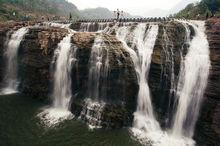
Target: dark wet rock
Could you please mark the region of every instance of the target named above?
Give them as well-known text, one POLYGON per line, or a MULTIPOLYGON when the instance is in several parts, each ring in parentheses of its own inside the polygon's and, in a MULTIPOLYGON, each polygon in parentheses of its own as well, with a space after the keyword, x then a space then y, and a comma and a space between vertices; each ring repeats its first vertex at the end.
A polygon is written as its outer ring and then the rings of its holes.
POLYGON ((15 31, 21 28, 22 27, 32 26, 36 23, 34 22, 19 22, 10 21, 6 22, 0 22, 0 81, 1 83, 3 79, 3 75, 5 71, 4 72, 5 67, 5 63, 3 57, 4 59, 4 53, 6 48, 6 44, 8 40, 9 39, 11 34, 12 34, 14 30, 15 31))
MULTIPOLYGON (((104 127, 109 127, 113 128, 127 126, 132 124, 133 115, 132 115, 135 110, 136 106, 136 100, 138 89, 138 85, 136 76, 133 64, 129 54, 124 48, 121 42, 116 39, 115 36, 102 34, 102 36, 108 51, 109 63, 109 74, 107 79, 107 83, 104 83, 104 78, 102 75, 100 78, 100 90, 99 88, 100 96, 97 102, 105 102, 105 106, 102 111, 101 117, 102 121, 101 126, 104 127), (105 90, 104 93, 102 92, 103 88, 105 90)), ((73 100, 72 110, 75 115, 79 116, 82 111, 85 104, 84 101, 88 96, 87 94, 88 86, 89 60, 92 46, 94 42, 95 37, 101 34, 91 33, 78 33, 73 36, 73 43, 77 48, 77 55, 78 63, 77 68, 73 69, 72 73, 75 74, 75 79, 73 78, 72 84, 75 91, 74 95, 76 95, 73 100)), ((86 115, 82 117, 86 122, 86 115)), ((90 111, 95 112, 96 111, 90 111)))
MULTIPOLYGON (((100 126, 110 128, 117 128, 125 126, 131 126, 133 117, 136 106, 138 87, 137 79, 132 61, 129 54, 118 40, 112 35, 103 34, 104 41, 108 50, 108 55, 110 60, 109 69, 108 83, 100 83, 100 90, 105 90, 107 94, 101 94, 97 101, 101 103, 104 102, 105 106, 102 110, 100 126)), ((42 98, 49 97, 53 77, 50 73, 51 62, 56 48, 59 42, 68 34, 67 30, 58 28, 51 28, 40 27, 36 28, 31 28, 29 32, 25 37, 21 44, 19 51, 19 75, 21 83, 19 88, 22 93, 35 97, 42 98)), ((172 49, 174 56, 174 68, 175 82, 177 82, 180 68, 180 52, 184 56, 187 51, 187 44, 185 44, 185 28, 179 23, 172 21, 168 22, 159 23, 159 33, 153 53, 149 76, 148 80, 152 96, 152 100, 154 105, 157 118, 163 127, 169 126, 170 121, 165 121, 172 111, 169 110, 168 105, 172 106, 173 96, 170 92, 171 84, 170 85, 171 75, 171 63, 167 58, 166 53, 171 53, 172 49), (164 41, 163 34, 165 29, 168 37, 171 43, 164 41), (165 44, 168 46, 164 48, 165 44)), ((194 139, 202 146, 215 146, 219 145, 220 133, 220 74, 220 24, 220 20, 210 19, 207 23, 207 32, 210 48, 212 65, 207 89, 205 95, 206 96, 201 109, 201 113, 196 128, 194 139)), ((89 66, 89 60, 93 44, 96 37, 100 33, 75 33, 72 38, 73 48, 77 48, 76 55, 77 62, 72 69, 72 90, 73 96, 71 102, 71 110, 77 117, 81 116, 84 121, 89 122, 85 115, 80 115, 85 107, 85 99, 87 98, 89 66)), ((15 30, 25 25, 21 24, 11 25, 0 24, 0 59, 2 59, 4 44, 7 33, 11 29, 15 30)), ((0 80, 2 75, 2 60, 0 60, 0 80)), ((97 109, 90 109, 94 116, 97 109)), ((104 80, 102 75, 100 81, 104 80)), ((194 32, 190 34, 193 36, 194 32)))
POLYGON ((19 56, 19 78, 20 82, 19 89, 21 92, 30 96, 41 98, 46 97, 49 95, 50 85, 51 79, 52 81, 52 76, 50 73, 50 64, 52 60, 54 52, 54 51, 57 47, 58 43, 63 39, 63 37, 67 35, 67 31, 65 29, 53 28, 45 28, 41 27, 43 28, 30 28, 24 39, 21 43, 18 56, 19 56))
POLYGON ((180 71, 181 56, 181 52, 183 52, 183 47, 185 40, 185 30, 184 26, 180 23, 172 21, 170 22, 160 23, 159 26, 159 31, 158 36, 153 52, 152 56, 152 60, 149 75, 149 85, 152 95, 152 101, 154 105, 156 113, 157 113, 157 118, 160 122, 162 127, 166 127, 170 125, 170 121, 166 121, 167 118, 171 119, 172 112, 170 108, 168 108, 174 106, 172 105, 174 93, 171 92, 171 82, 172 66, 173 66, 175 79, 174 77, 174 79, 176 83, 177 83, 179 71, 180 71), (167 37, 167 41, 163 33, 166 33, 168 38, 167 37), (173 53, 173 57, 172 59, 172 55, 173 53), (173 64, 172 63, 173 60, 173 64))
POLYGON ((220 19, 219 19, 213 18, 215 19, 209 19, 206 23, 206 29, 207 27, 206 33, 208 38, 210 49, 211 66, 209 79, 207 88, 205 94, 205 98, 201 109, 200 116, 198 120, 196 129, 195 138, 198 143, 199 146, 216 146, 220 145, 220 19))
MULTIPOLYGON (((105 78, 101 75, 100 84, 100 94, 99 101, 105 102, 106 104, 101 117, 103 122, 102 123, 102 127, 112 127, 110 128, 121 127, 131 125, 133 116, 136 106, 138 87, 137 80, 132 61, 129 54, 125 50, 121 43, 113 36, 103 34, 103 39, 107 47, 109 60, 109 69, 108 84, 103 83, 105 78), (101 92, 105 89, 105 93, 101 92)), ((50 96, 51 91, 51 87, 53 80, 53 76, 50 72, 52 59, 53 59, 54 51, 57 47, 58 43, 68 34, 67 30, 58 28, 35 27, 30 29, 21 43, 18 56, 19 56, 19 73, 20 83, 19 90, 23 93, 33 97, 44 98, 50 96)), ((88 89, 89 61, 92 47, 95 39, 98 33, 75 33, 72 37, 72 50, 76 49, 76 65, 73 65, 72 70, 72 92, 73 96, 71 102, 71 111, 77 116, 79 116, 85 104, 84 100, 88 97, 87 91, 88 89)), ((106 59, 106 52, 105 57, 106 59)))

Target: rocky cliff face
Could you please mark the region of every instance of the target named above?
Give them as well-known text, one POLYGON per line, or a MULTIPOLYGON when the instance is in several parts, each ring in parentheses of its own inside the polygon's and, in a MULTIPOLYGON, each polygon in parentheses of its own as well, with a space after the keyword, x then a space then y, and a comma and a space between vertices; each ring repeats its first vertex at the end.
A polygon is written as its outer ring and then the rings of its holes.
POLYGON ((182 53, 184 48, 183 48, 185 41, 185 29, 181 23, 176 22, 172 21, 174 22, 164 23, 159 25, 159 31, 158 38, 156 42, 152 56, 152 61, 150 69, 149 78, 149 85, 151 89, 152 97, 152 98, 157 115, 162 127, 164 126, 168 126, 168 125, 170 121, 166 121, 166 119, 171 118, 169 114, 173 112, 169 110, 169 106, 172 107, 172 104, 174 93, 172 93, 172 84, 176 84, 174 83, 177 82, 178 75, 179 75, 181 59, 181 53, 182 53), (174 79, 172 82, 172 72, 173 74, 174 79))
MULTIPOLYGON (((185 30, 181 23, 172 22, 170 23, 160 25, 159 33, 152 57, 152 61, 151 66, 149 77, 149 85, 151 89, 153 103, 155 108, 156 113, 162 127, 169 127, 172 121, 167 121, 168 118, 172 119, 171 117, 174 109, 169 109, 169 105, 172 108, 174 93, 172 90, 171 78, 172 66, 172 59, 170 54, 173 53, 174 55, 173 59, 174 73, 174 81, 177 83, 180 66, 181 52, 183 56, 187 53, 187 44, 185 44, 185 30), (165 37, 164 32, 166 32, 167 38, 165 37)), ((210 74, 207 88, 205 94, 204 100, 201 109, 200 114, 195 131, 194 138, 199 146, 215 146, 220 145, 220 97, 220 59, 220 19, 211 19, 206 22, 206 32, 208 39, 210 47, 210 51, 211 65, 210 74)), ((195 33, 191 27, 191 37, 195 33)))
POLYGON ((6 44, 9 38, 13 31, 18 29, 22 27, 29 26, 31 26, 35 24, 34 22, 15 22, 11 21, 13 22, 0 23, 0 82, 1 82, 3 78, 4 70, 5 63, 3 57, 4 59, 4 49, 6 48, 6 44))
MULTIPOLYGON (((101 76, 100 87, 99 91, 105 90, 105 96, 103 95, 98 100, 98 102, 105 102, 105 107, 101 110, 103 111, 100 117, 102 121, 100 125, 103 127, 121 127, 132 124, 132 115, 136 106, 136 100, 138 88, 137 79, 131 58, 122 45, 114 36, 106 35, 102 34, 102 37, 108 51, 109 67, 107 83, 104 83, 104 77, 101 76)), ((49 73, 52 66, 53 68, 52 60, 54 52, 58 44, 67 34, 67 30, 65 29, 39 27, 34 27, 29 29, 29 30, 21 44, 19 51, 19 72, 20 84, 19 88, 21 92, 34 97, 43 98, 50 96, 50 91, 53 80, 53 75, 49 73)), ((77 57, 76 65, 73 65, 72 70, 72 96, 71 110, 76 116, 80 117, 85 121, 89 120, 86 116, 82 114, 82 110, 88 110, 85 103, 88 96, 87 92, 88 88, 89 72, 89 61, 93 44, 96 37, 101 34, 93 33, 75 33, 72 37, 72 49, 76 49, 76 59, 77 57)), ((95 112, 93 108, 90 112, 95 112)))
MULTIPOLYGON (((132 61, 129 54, 115 36, 111 35, 96 33, 75 33, 72 37, 72 46, 76 51, 76 64, 72 68, 72 90, 71 111, 78 117, 89 123, 97 124, 103 127, 109 127, 116 128, 131 125, 133 116, 136 106, 138 87, 137 79, 132 61), (105 89, 105 95, 97 100, 94 104, 89 105, 88 98, 89 62, 92 48, 95 38, 101 35, 107 49, 109 53, 104 53, 105 59, 107 55, 109 59, 109 68, 107 82, 106 84, 104 75, 100 77, 100 92, 105 89), (104 102, 104 107, 99 104, 104 102), (88 111, 93 114, 87 115, 88 111)), ((185 30, 182 24, 173 21, 167 22, 159 23, 159 33, 153 53, 149 76, 149 84, 156 115, 159 120, 162 127, 168 127, 171 121, 167 121, 169 114, 173 112, 167 107, 172 105, 173 98, 175 93, 171 90, 174 85, 170 84, 172 79, 177 82, 179 73, 181 54, 184 56, 186 52, 187 44, 185 44, 185 30)), ((51 87, 53 80, 53 75, 50 74, 51 62, 56 48, 58 44, 68 33, 66 29, 56 28, 36 27, 32 27, 21 44, 19 51, 19 77, 21 82, 20 87, 20 91, 31 96, 44 98, 49 96, 51 87)), ((204 102, 202 106, 200 117, 198 121, 194 138, 200 146, 214 146, 220 145, 219 141, 220 137, 220 77, 220 50, 220 20, 211 19, 206 22, 207 29, 207 33, 210 46, 212 66, 210 72, 209 80, 204 102)), ((8 30, 13 29, 17 29, 24 25, 17 25, 8 26, 1 24, 0 35, 0 58, 2 59, 4 44, 8 30)), ((0 59, 0 79, 3 72, 3 61, 0 59)), ((195 35, 192 30, 191 36, 195 35)))
POLYGON ((198 145, 203 146, 216 146, 220 145, 220 19, 210 19, 206 22, 206 26, 207 30, 206 31, 209 43, 210 49, 211 64, 212 66, 210 72, 209 80, 208 82, 208 86, 206 90, 205 97, 200 114, 200 117, 198 121, 196 131, 195 138, 198 142, 198 145))
POLYGON ((19 88, 21 92, 35 97, 44 98, 48 96, 49 95, 50 87, 50 82, 52 82, 52 77, 50 74, 50 65, 53 57, 54 51, 57 47, 58 43, 67 35, 67 30, 65 29, 53 28, 35 27, 31 28, 30 28, 28 33, 25 37, 23 42, 21 42, 21 43, 18 56, 19 56, 19 70, 18 77, 19 75, 20 84, 19 88))
MULTIPOLYGON (((106 35, 102 34, 103 40, 108 51, 109 67, 107 82, 105 82, 105 78, 101 75, 100 82, 100 87, 99 91, 102 97, 98 100, 103 101, 105 105, 102 113, 100 119, 94 119, 97 120, 101 120, 101 127, 119 127, 131 125, 132 121, 132 115, 135 109, 136 105, 136 100, 138 88, 137 80, 133 64, 129 54, 124 48, 120 42, 114 36, 106 35), (101 91, 104 90, 105 94, 101 91)), ((86 91, 88 90, 89 62, 91 51, 92 46, 94 42, 95 37, 101 34, 89 33, 76 33, 73 37, 73 44, 75 44, 77 48, 77 54, 78 64, 76 68, 71 72, 76 75, 72 82, 73 84, 73 90, 78 94, 73 101, 72 112, 73 110, 76 116, 80 116, 81 115, 83 119, 88 120, 86 115, 82 115, 81 113, 84 107, 86 101, 84 99, 88 98, 86 91)), ((85 110, 90 110, 90 112, 95 112, 94 109, 84 109, 85 110)))

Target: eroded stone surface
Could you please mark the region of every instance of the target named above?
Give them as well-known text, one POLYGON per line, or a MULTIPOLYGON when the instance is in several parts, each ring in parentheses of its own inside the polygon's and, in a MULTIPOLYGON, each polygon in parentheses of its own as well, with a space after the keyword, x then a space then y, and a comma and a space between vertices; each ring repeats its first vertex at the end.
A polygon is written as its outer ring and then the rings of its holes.
POLYGON ((215 19, 209 19, 206 23, 206 33, 208 38, 210 49, 211 66, 209 79, 208 84, 205 95, 205 97, 200 114, 200 117, 197 124, 195 137, 198 142, 199 145, 204 146, 215 146, 220 145, 220 19, 219 19, 213 18, 215 19))

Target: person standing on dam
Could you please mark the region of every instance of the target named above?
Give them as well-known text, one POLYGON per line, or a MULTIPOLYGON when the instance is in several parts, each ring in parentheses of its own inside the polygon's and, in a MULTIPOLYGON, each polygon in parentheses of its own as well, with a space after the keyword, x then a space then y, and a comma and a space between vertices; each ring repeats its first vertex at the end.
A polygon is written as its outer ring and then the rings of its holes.
POLYGON ((123 13, 123 11, 120 11, 118 8, 116 12, 115 10, 114 12, 116 15, 116 19, 118 22, 120 18, 123 13))
POLYGON ((118 8, 117 10, 117 20, 119 20, 120 16, 120 12, 118 8))

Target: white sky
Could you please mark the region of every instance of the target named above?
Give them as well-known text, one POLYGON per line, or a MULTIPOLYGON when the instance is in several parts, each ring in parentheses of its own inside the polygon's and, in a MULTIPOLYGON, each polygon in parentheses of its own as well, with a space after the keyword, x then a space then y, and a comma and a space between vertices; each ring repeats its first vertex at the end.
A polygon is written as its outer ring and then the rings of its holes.
POLYGON ((116 10, 118 7, 121 11, 122 10, 126 11, 134 15, 141 15, 145 12, 150 10, 157 9, 169 10, 182 0, 68 0, 68 1, 73 3, 74 4, 80 9, 90 8, 103 7, 107 8, 111 10, 116 10))

